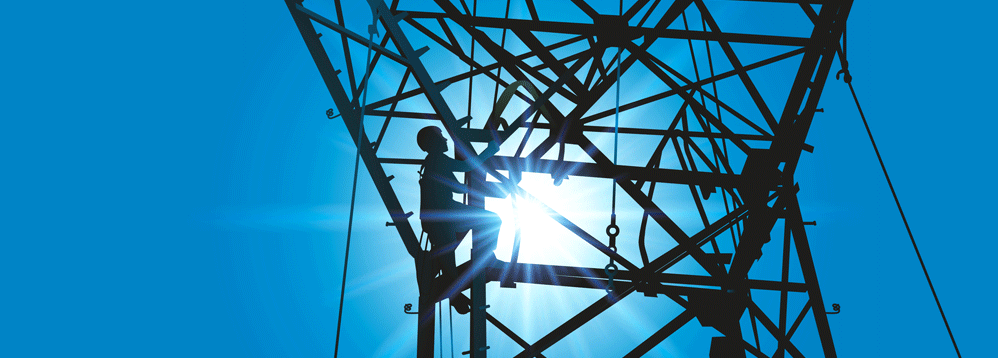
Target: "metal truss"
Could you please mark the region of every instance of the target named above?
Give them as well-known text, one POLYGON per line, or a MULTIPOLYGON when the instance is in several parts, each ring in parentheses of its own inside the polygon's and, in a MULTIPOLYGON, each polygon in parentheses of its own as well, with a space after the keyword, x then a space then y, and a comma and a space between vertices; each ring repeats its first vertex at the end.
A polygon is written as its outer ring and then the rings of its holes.
POLYGON ((471 357, 487 356, 486 324, 491 324, 523 348, 515 357, 543 357, 545 350, 636 292, 678 305, 677 314, 625 356, 641 357, 693 319, 719 332, 711 347, 711 356, 804 357, 794 338, 801 325, 814 325, 824 357, 836 356, 798 201, 794 174, 803 151, 814 149, 804 143, 840 40, 852 1, 770 1, 630 0, 621 11, 597 11, 597 2, 570 0, 566 12, 550 18, 530 0, 512 0, 529 15, 481 11, 470 1, 435 0, 408 7, 405 1, 367 0, 384 34, 370 43, 367 32, 351 29, 338 0, 316 6, 328 8, 329 18, 295 0, 285 0, 332 98, 338 112, 358 147, 362 159, 415 266, 420 288, 418 357, 433 356, 434 304, 444 298, 448 284, 425 267, 426 255, 400 194, 418 192, 417 183, 392 182, 394 169, 422 164, 422 152, 389 148, 393 142, 414 142, 414 137, 395 137, 433 123, 443 127, 453 140, 458 157, 474 156, 474 144, 495 141, 517 152, 491 158, 481 170, 464 177, 474 192, 467 203, 484 208, 487 195, 534 197, 518 184, 523 173, 548 173, 556 183, 570 177, 594 178, 613 185, 641 209, 638 232, 621 233, 621 244, 637 246, 640 258, 614 249, 589 232, 572 215, 541 204, 552 219, 621 268, 612 273, 602 268, 518 263, 516 248, 512 260, 474 270, 480 248, 472 247, 473 259, 457 268, 469 279, 456 283, 457 299, 471 301, 471 357), (535 342, 527 342, 486 310, 486 282, 498 282, 509 288, 519 283, 613 290, 535 342), (619 134, 629 142, 654 144, 624 153, 625 160, 615 164, 608 135, 615 130, 612 119, 619 109, 619 134), (356 60, 358 49, 372 49, 371 80, 363 81, 365 64, 356 60), (618 106, 612 106, 616 85, 640 79, 641 88, 628 87, 618 106), (775 270, 754 270, 767 246, 767 260, 777 263, 775 270), (761 302, 757 292, 778 292, 778 302, 761 302), (657 255, 648 248, 652 242, 672 247, 657 255), (771 9, 792 10, 797 19, 776 16, 771 9), (803 307, 791 305, 791 297, 803 297, 803 307), (361 108, 361 92, 370 95, 366 108, 361 108), (737 3, 742 12, 732 15, 728 5, 737 3), (504 103, 498 92, 510 87, 504 103), (328 33, 321 41, 316 25, 328 33), (565 159, 573 150, 583 156, 565 159), (482 83, 495 89, 482 92, 482 83))

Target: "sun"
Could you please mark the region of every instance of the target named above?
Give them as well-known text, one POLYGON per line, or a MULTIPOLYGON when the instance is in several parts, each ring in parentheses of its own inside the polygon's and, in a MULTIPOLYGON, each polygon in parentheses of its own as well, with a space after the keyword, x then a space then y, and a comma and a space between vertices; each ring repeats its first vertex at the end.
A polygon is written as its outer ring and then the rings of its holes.
MULTIPOLYGON (((495 253, 500 260, 511 261, 519 235, 519 249, 517 259, 518 263, 551 264, 577 266, 587 258, 599 256, 599 252, 589 245, 552 217, 559 215, 579 226, 587 227, 598 207, 591 202, 592 195, 587 195, 569 179, 557 187, 549 175, 533 174, 525 173, 519 185, 528 195, 512 195, 503 199, 494 199, 487 202, 486 208, 498 214, 502 220, 497 249, 495 253)), ((602 229, 592 228, 586 231, 595 232, 602 229)))

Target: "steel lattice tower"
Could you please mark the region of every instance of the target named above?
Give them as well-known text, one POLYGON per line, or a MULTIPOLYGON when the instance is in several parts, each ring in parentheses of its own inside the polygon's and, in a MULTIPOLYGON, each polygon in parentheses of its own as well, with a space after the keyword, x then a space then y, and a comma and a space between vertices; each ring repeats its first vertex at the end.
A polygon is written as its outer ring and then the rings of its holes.
MULTIPOLYGON (((466 203, 488 209, 485 193, 538 199, 518 185, 520 177, 547 175, 553 191, 566 179, 598 184, 605 196, 613 187, 619 202, 641 210, 619 212, 619 237, 607 227, 611 209, 594 204, 606 219, 596 226, 553 204, 542 204, 547 215, 597 254, 620 267, 618 272, 599 267, 518 263, 519 236, 509 261, 471 272, 475 262, 464 263, 458 271, 474 275, 458 298, 470 301, 471 357, 487 356, 486 324, 493 325, 523 348, 515 357, 542 357, 546 349, 618 303, 642 296, 674 305, 678 313, 625 356, 642 356, 692 320, 717 330, 710 356, 802 356, 793 335, 803 325, 814 325, 825 357, 836 356, 799 205, 794 175, 803 151, 814 150, 804 142, 841 40, 852 1, 770 1, 629 0, 618 13, 617 2, 565 1, 571 8, 555 15, 539 11, 533 0, 512 0, 528 11, 521 17, 504 14, 481 10, 471 1, 434 0, 408 6, 407 1, 368 0, 378 27, 353 29, 344 18, 340 1, 314 5, 285 0, 336 107, 328 116, 341 116, 386 207, 403 245, 412 257, 420 289, 418 358, 434 355, 434 304, 444 298, 443 284, 428 267, 412 206, 404 197, 418 191, 418 183, 393 180, 397 172, 420 166, 423 154, 414 147, 415 130, 435 123, 452 137, 457 154, 474 155, 474 147, 497 139, 504 150, 463 179, 473 190, 466 203), (488 281, 515 288, 516 283, 613 290, 535 342, 526 342, 488 311, 485 292, 488 281), (613 135, 617 130, 623 144, 621 159, 615 162, 613 135), (760 346, 760 334, 777 343, 769 347, 760 346), (370 62, 363 62, 363 51, 373 50, 370 62), (615 102, 618 81, 624 88, 615 102), (328 33, 321 40, 316 25, 328 33), (612 124, 619 110, 619 130, 612 124), (758 268, 765 262, 774 264, 772 269, 758 268), (501 91, 513 95, 502 102, 501 91), (798 296, 804 305, 790 304, 798 296), (370 80, 363 80, 369 63, 370 80)), ((473 262, 481 250, 472 247, 473 262)))

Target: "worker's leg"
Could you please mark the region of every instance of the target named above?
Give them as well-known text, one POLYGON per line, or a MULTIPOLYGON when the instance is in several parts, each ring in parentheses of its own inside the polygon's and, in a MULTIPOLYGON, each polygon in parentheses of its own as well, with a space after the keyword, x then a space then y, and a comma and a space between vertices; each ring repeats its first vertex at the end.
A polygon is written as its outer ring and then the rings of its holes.
POLYGON ((441 270, 443 277, 447 278, 448 280, 453 281, 456 277, 456 263, 455 252, 452 248, 452 250, 446 251, 440 254, 438 261, 439 266, 441 270))
POLYGON ((455 251, 460 242, 457 240, 458 236, 454 231, 453 227, 448 223, 443 223, 436 227, 436 230, 431 234, 430 239, 432 245, 431 258, 437 268, 442 272, 443 276, 447 277, 452 281, 456 276, 456 266, 455 251))

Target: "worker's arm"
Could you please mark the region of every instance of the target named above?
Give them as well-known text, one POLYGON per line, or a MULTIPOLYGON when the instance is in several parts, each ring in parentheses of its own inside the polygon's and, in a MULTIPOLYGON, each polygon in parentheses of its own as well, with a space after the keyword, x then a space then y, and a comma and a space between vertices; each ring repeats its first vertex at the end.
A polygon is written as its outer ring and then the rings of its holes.
MULTIPOLYGON (((505 187, 499 183, 493 182, 483 182, 482 194, 489 197, 500 198, 504 198, 510 194, 505 187)), ((488 147, 473 160, 477 160, 479 165, 495 155, 498 151, 499 147, 498 143, 493 141, 489 143, 488 147)))
POLYGON ((469 172, 479 167, 487 160, 496 154, 499 149, 499 144, 493 141, 489 143, 486 149, 476 157, 467 159, 463 161, 448 158, 448 165, 450 170, 454 172, 469 172))
MULTIPOLYGON (((484 151, 474 158, 470 158, 464 161, 457 160, 444 156, 443 157, 452 172, 468 172, 479 166, 498 152, 499 146, 497 142, 490 142, 488 146, 484 151)), ((508 189, 498 183, 485 181, 487 182, 482 183, 481 194, 489 197, 504 198, 509 195, 508 189)), ((460 185, 463 190, 452 190, 455 192, 467 192, 467 187, 460 185)))

